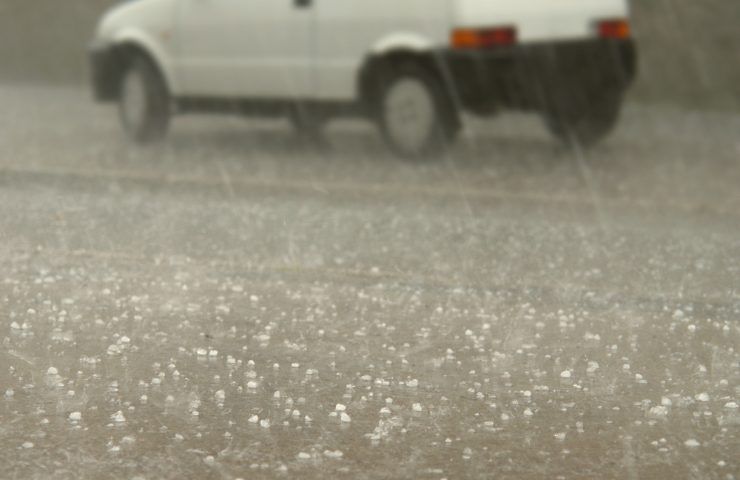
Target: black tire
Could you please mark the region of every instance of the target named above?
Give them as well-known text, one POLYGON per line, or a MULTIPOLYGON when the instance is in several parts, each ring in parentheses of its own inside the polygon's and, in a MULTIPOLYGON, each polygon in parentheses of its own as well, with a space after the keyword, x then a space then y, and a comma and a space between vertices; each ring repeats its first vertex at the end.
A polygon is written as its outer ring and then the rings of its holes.
POLYGON ((461 125, 459 115, 452 99, 445 88, 442 80, 432 71, 417 62, 405 62, 384 67, 384 71, 379 76, 375 94, 373 100, 373 112, 380 131, 390 150, 400 157, 410 159, 420 159, 438 155, 446 150, 455 140, 461 125), (405 88, 410 96, 403 106, 403 91, 399 92, 399 88, 405 88), (407 112, 394 112, 392 103, 396 103, 395 108, 406 107, 407 112), (401 138, 404 133, 410 133, 405 140, 401 138))
POLYGON ((169 127, 171 112, 171 99, 165 82, 157 68, 145 57, 138 55, 131 59, 121 78, 119 97, 119 117, 124 130, 130 140, 140 144, 146 144, 158 141, 165 137, 169 127))
POLYGON ((590 147, 602 140, 613 130, 617 123, 621 112, 622 98, 621 94, 606 94, 598 98, 592 100, 586 104, 580 106, 577 101, 570 107, 566 104, 545 114, 545 122, 548 129, 557 139, 570 146, 590 147))

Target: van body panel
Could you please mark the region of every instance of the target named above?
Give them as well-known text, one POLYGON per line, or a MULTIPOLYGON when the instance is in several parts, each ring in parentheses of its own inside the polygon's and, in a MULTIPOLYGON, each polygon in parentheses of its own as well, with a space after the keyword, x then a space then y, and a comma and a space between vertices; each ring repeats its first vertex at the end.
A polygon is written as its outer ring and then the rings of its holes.
MULTIPOLYGON (((628 18, 627 0, 397 0, 178 0, 140 0, 115 6, 101 21, 95 35, 94 76, 99 99, 111 100, 115 93, 106 51, 120 44, 131 43, 147 51, 162 72, 175 99, 193 98, 263 102, 320 102, 354 104, 364 101, 360 85, 363 68, 379 57, 400 53, 435 55, 435 63, 448 71, 443 73, 454 81, 448 87, 458 89, 467 100, 466 107, 481 99, 494 106, 498 96, 509 95, 520 86, 530 95, 548 88, 548 83, 575 82, 577 90, 580 78, 588 78, 590 88, 598 88, 599 68, 613 77, 622 71, 630 72, 633 54, 611 53, 634 50, 634 46, 614 46, 597 38, 597 21, 628 18), (459 52, 450 45, 452 31, 459 29, 488 29, 498 27, 514 27, 517 41, 513 48, 459 52), (566 59, 570 69, 581 53, 584 61, 575 74, 563 75, 557 72, 559 59, 566 59), (605 62, 591 62, 595 52, 604 52, 605 62)), ((634 75, 623 75, 603 84, 609 88, 626 89, 634 75)), ((518 106, 526 104, 501 100, 504 105, 518 106)), ((481 105, 481 112, 490 108, 481 105)))
POLYGON ((450 0, 377 0, 370 2, 366 0, 316 0, 315 66, 317 87, 316 97, 320 99, 350 99, 357 95, 357 75, 369 55, 404 50, 432 50, 436 45, 446 44, 450 23, 450 0))
POLYGON ((314 92, 313 70, 313 9, 297 9, 291 0, 177 0, 176 66, 178 76, 182 81, 184 95, 241 96, 304 98, 314 92))

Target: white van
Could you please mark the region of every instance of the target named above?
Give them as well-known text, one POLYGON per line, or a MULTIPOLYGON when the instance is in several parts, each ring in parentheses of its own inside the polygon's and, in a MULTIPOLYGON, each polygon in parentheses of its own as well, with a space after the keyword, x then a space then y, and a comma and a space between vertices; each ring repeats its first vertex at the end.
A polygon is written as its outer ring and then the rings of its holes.
POLYGON ((488 116, 506 108, 541 112, 553 134, 564 140, 588 145, 604 137, 617 122, 624 93, 636 74, 636 54, 628 20, 627 0, 128 0, 105 14, 92 41, 91 58, 94 88, 97 100, 118 102, 122 123, 129 136, 137 142, 150 142, 165 136, 172 112, 219 111, 261 115, 286 115, 301 132, 317 135, 325 121, 339 115, 362 115, 376 122, 389 146, 400 156, 419 157, 431 154, 452 143, 461 128, 461 111, 488 116))

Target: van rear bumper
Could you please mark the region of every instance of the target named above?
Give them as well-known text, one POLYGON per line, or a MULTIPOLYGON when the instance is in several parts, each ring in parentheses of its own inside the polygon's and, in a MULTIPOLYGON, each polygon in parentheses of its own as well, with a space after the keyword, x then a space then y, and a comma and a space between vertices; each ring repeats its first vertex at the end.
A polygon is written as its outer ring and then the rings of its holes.
POLYGON ((572 108, 578 103, 588 102, 604 94, 622 94, 632 84, 637 72, 637 49, 633 40, 588 39, 584 40, 523 45, 485 50, 448 50, 442 53, 451 86, 465 109, 480 114, 492 113, 501 108, 545 111, 567 105, 572 108))

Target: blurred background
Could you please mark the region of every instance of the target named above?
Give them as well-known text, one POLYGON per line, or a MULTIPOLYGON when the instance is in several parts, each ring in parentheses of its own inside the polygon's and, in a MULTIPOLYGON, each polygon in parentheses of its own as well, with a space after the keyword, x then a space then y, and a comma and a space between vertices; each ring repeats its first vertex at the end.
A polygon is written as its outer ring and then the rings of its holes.
MULTIPOLYGON (((690 108, 732 110, 740 109, 740 61, 736 52, 740 51, 740 9, 735 0, 632 0, 635 27, 641 50, 641 72, 639 84, 632 92, 633 101, 652 104, 672 104, 690 108)), ((0 5, 0 81, 14 81, 71 84, 84 82, 86 78, 85 46, 99 17, 115 1, 107 0, 1 0, 0 5)))

